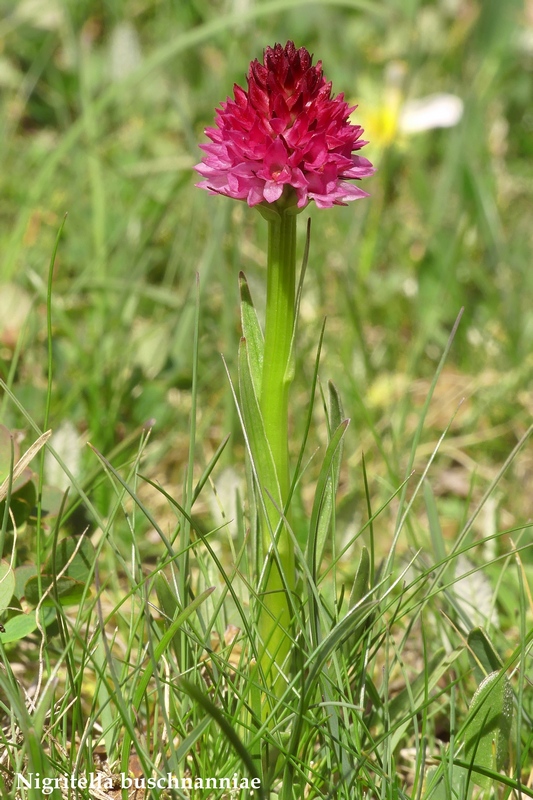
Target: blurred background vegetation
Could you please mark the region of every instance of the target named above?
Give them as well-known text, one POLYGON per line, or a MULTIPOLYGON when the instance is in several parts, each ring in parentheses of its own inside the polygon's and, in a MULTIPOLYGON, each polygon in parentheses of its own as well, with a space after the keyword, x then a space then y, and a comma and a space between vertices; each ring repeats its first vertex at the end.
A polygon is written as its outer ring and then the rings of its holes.
MULTIPOLYGON (((197 272, 200 298, 197 475, 229 432, 233 436, 213 479, 222 503, 242 479, 243 444, 220 353, 234 376, 239 335, 237 271, 246 271, 258 306, 263 303, 266 230, 260 215, 243 205, 196 190, 194 167, 216 106, 244 79, 248 65, 268 45, 292 39, 320 59, 334 89, 359 105, 354 119, 365 128, 370 143, 363 152, 379 169, 364 185, 370 199, 324 212, 310 206, 301 216, 299 247, 302 252, 306 217, 312 217, 311 253, 302 307, 297 374, 292 396, 295 457, 301 440, 320 326, 328 316, 319 378, 336 382, 352 424, 347 439, 339 502, 339 521, 348 531, 368 518, 360 456, 364 451, 374 508, 387 500, 406 475, 417 420, 459 309, 465 310, 433 398, 414 463, 421 472, 448 423, 452 423, 430 475, 445 534, 452 537, 531 421, 533 365, 532 197, 533 193, 533 3, 514 0, 403 0, 316 2, 248 0, 0 0, 0 111, 2 166, 0 173, 0 373, 28 414, 42 426, 47 392, 46 288, 50 256, 65 212, 68 216, 55 265, 53 291, 53 386, 49 425, 63 436, 63 457, 88 483, 96 462, 84 442, 90 441, 119 466, 135 455, 142 426, 154 425, 142 470, 172 492, 183 484, 188 456, 197 272)), ((484 534, 520 523, 533 515, 533 454, 525 447, 477 520, 484 534)), ((29 429, 22 411, 4 394, 0 420, 8 429, 29 429)), ((308 454, 327 440, 325 415, 318 401, 308 454)), ((101 513, 105 515, 112 489, 103 483, 93 491, 101 513)), ((196 512, 212 522, 218 502, 198 501, 196 512)), ((302 491, 304 505, 315 467, 312 461, 302 491)), ((384 551, 391 527, 383 517, 384 551)), ((163 504, 155 491, 149 502, 163 504)))

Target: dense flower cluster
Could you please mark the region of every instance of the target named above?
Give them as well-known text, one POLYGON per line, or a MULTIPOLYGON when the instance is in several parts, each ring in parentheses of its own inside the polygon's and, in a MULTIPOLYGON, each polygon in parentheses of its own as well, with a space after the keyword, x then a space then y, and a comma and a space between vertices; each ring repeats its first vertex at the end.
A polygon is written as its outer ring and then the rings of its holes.
POLYGON ((215 126, 204 131, 212 143, 200 145, 207 155, 195 169, 205 178, 197 185, 212 192, 247 201, 250 206, 280 202, 302 208, 312 199, 321 208, 340 205, 368 194, 349 181, 371 175, 374 169, 367 159, 355 154, 367 143, 361 139, 363 128, 348 121, 354 109, 345 102, 342 94, 332 98, 331 85, 323 76, 321 61, 312 66, 312 57, 304 47, 297 49, 291 40, 284 47, 280 43, 266 49, 263 64, 256 60, 251 63, 247 76, 248 92, 235 84, 233 100, 228 98, 216 112, 215 126))

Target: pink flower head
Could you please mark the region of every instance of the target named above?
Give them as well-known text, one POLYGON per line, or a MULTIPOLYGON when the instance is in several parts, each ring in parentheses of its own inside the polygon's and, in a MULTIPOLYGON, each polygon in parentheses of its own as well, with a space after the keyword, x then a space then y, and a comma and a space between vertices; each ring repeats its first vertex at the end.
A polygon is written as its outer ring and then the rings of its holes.
POLYGON ((356 154, 367 142, 360 140, 364 129, 348 121, 356 106, 350 107, 344 100, 344 95, 331 96, 331 84, 323 78, 321 61, 312 66, 312 57, 304 47, 297 49, 291 40, 284 48, 280 43, 266 49, 262 65, 255 59, 250 65, 247 78, 248 92, 234 84, 234 99, 228 98, 216 112, 215 126, 204 131, 212 142, 201 146, 207 155, 195 168, 205 179, 196 185, 211 192, 246 201, 251 206, 281 202, 284 207, 295 205, 303 209, 311 199, 321 208, 326 208, 367 196, 366 192, 348 181, 369 176, 375 171, 367 159, 356 154))

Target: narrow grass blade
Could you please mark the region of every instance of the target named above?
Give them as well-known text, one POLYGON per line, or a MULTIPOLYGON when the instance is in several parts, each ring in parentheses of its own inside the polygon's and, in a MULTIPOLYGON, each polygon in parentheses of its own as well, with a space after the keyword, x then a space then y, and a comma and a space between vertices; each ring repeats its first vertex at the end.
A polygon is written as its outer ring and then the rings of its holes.
POLYGON ((257 398, 261 397, 261 388, 263 365, 264 338, 252 299, 247 281, 242 270, 239 275, 239 279, 241 302, 241 318, 242 334, 247 344, 247 351, 250 374, 254 390, 257 398))
POLYGON ((133 705, 135 709, 139 708, 141 702, 153 673, 154 667, 159 661, 167 649, 175 634, 193 613, 214 591, 216 587, 210 587, 188 604, 186 608, 177 616, 169 626, 158 643, 154 651, 154 660, 148 663, 136 688, 133 698, 133 705))
MULTIPOLYGON (((462 308, 457 317, 436 370, 420 415, 414 436, 406 471, 406 475, 410 475, 412 472, 417 448, 421 438, 425 421, 434 392, 440 376, 451 348, 458 328, 464 312, 464 308, 462 308)), ((386 571, 391 571, 393 563, 396 543, 406 518, 406 509, 405 504, 407 487, 406 485, 400 497, 396 528, 393 543, 386 564, 386 571)))
MULTIPOLYGON (((162 612, 164 613, 168 620, 172 620, 179 605, 178 599, 171 587, 164 573, 160 571, 155 577, 154 582, 156 593, 162 612)), ((178 658, 181 656, 179 651, 181 639, 178 632, 173 638, 172 643, 175 653, 178 658)))
MULTIPOLYGON (((306 238, 299 279, 296 293, 295 306, 294 323, 291 338, 287 370, 290 371, 294 369, 294 358, 296 337, 298 325, 301 301, 303 289, 303 285, 308 263, 310 244, 311 220, 310 217, 307 222, 306 233, 306 238)), ((286 376, 292 381, 293 374, 286 376)))
POLYGON ((350 595, 349 602, 349 608, 353 608, 369 591, 370 559, 368 549, 363 546, 361 553, 360 561, 358 567, 350 595))
POLYGON ((263 800, 265 800, 265 796, 258 773, 251 757, 246 747, 237 734, 232 726, 225 718, 220 709, 211 702, 198 687, 185 679, 181 679, 179 685, 185 693, 206 711, 213 719, 232 745, 236 752, 242 760, 252 778, 256 780, 258 785, 253 789, 257 788, 258 796, 263 800))
POLYGON ((313 375, 309 392, 309 396, 310 400, 308 410, 305 426, 302 438, 302 442, 296 465, 294 472, 294 476, 289 494, 289 503, 292 496, 300 476, 300 472, 310 429, 311 430, 316 389, 317 385, 321 351, 324 337, 326 321, 324 318, 321 329, 319 338, 314 366, 313 375))
POLYGON ((222 441, 218 448, 206 467, 196 485, 193 492, 191 506, 192 506, 200 494, 204 486, 208 479, 221 456, 230 438, 230 434, 228 434, 222 441))
MULTIPOLYGON (((154 668, 165 654, 175 635, 190 616, 212 593, 216 587, 210 587, 205 591, 196 597, 171 623, 154 649, 153 658, 148 662, 134 691, 131 706, 134 711, 138 711, 153 674, 154 668)), ((127 729, 125 733, 122 748, 122 768, 127 770, 130 746, 133 738, 133 726, 128 714, 127 729)))
POLYGON ((331 493, 333 489, 331 472, 335 457, 350 421, 345 419, 336 429, 328 445, 317 482, 309 529, 309 535, 306 555, 310 571, 315 580, 324 548, 327 529, 331 516, 331 493))
MULTIPOLYGON (((341 436, 337 445, 331 456, 331 464, 329 472, 329 478, 326 482, 319 512, 318 527, 316 533, 316 549, 315 570, 318 575, 334 513, 336 495, 339 481, 343 447, 343 436, 341 436)), ((331 380, 328 384, 328 408, 327 412, 330 442, 338 429, 344 423, 346 428, 350 421, 345 420, 340 395, 331 380)), ((311 531, 314 525, 311 521, 311 531)))
POLYGON ((96 455, 102 463, 108 472, 110 472, 130 496, 157 532, 165 546, 171 558, 175 555, 174 551, 169 541, 163 532, 155 519, 151 513, 142 502, 134 491, 110 463, 89 441, 87 445, 96 455))

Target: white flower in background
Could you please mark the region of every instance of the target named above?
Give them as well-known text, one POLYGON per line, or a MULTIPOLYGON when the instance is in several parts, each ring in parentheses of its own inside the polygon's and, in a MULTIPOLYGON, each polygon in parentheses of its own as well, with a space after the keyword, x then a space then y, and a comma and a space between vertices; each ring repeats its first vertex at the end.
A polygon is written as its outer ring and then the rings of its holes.
POLYGON ((436 93, 417 100, 409 100, 401 107, 398 122, 398 128, 401 133, 412 134, 438 128, 454 127, 462 118, 464 107, 463 101, 456 95, 444 93, 436 93))
POLYGON ((364 129, 364 138, 369 141, 373 158, 376 150, 381 151, 411 135, 439 128, 448 128, 457 125, 463 116, 464 104, 461 98, 456 95, 448 93, 436 93, 420 98, 406 100, 403 89, 407 68, 406 63, 399 61, 392 61, 386 66, 384 85, 381 97, 375 102, 375 85, 366 84, 362 81, 361 95, 352 103, 359 102, 364 111, 364 117, 359 113, 358 118, 364 129))

